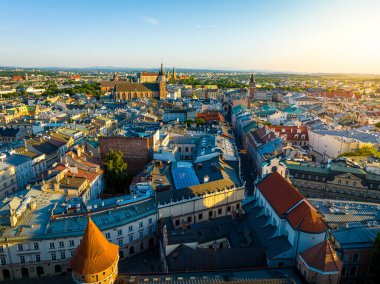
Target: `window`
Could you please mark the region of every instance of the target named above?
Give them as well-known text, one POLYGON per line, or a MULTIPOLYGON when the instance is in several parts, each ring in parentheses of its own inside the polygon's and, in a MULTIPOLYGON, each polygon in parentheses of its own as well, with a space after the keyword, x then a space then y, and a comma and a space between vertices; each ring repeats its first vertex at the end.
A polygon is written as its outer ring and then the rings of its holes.
POLYGON ((56 255, 57 254, 53 253, 52 252, 51 257, 52 260, 56 260, 56 255))
POLYGON ((228 206, 227 208, 227 212, 230 212, 231 210, 231 206, 228 206))
POLYGON ((65 259, 65 252, 60 252, 60 255, 61 259, 65 259))
POLYGON ((5 257, 1 257, 0 259, 1 265, 6 265, 6 261, 5 257))
POLYGON ((75 254, 75 251, 71 251, 70 254, 72 258, 75 254))
POLYGON ((34 249, 37 250, 39 249, 39 244, 38 243, 34 243, 34 249))
POLYGON ((25 263, 25 256, 20 256, 20 261, 21 263, 25 263))
POLYGON ((203 215, 204 214, 200 213, 198 215, 198 220, 202 220, 203 219, 203 215))
POLYGON ((19 251, 23 251, 23 245, 22 244, 18 244, 18 249, 19 251))
POLYGON ((148 223, 150 224, 154 223, 153 222, 152 218, 149 218, 148 223))
POLYGON ((36 262, 40 262, 41 261, 40 256, 40 254, 36 254, 35 256, 36 262))
POLYGON ((347 268, 344 264, 343 266, 341 275, 344 276, 346 275, 347 269, 345 268, 347 268))
POLYGON ((190 216, 187 217, 187 222, 190 222, 188 223, 192 222, 192 217, 190 216))
POLYGON ((70 240, 69 242, 69 246, 74 246, 74 240, 70 240))
POLYGON ((55 244, 54 243, 50 243, 50 249, 54 249, 55 248, 55 244))
POLYGON ((213 211, 209 211, 209 218, 212 218, 213 216, 213 211))
POLYGON ((240 208, 240 204, 236 204, 236 209, 239 209, 240 208))
POLYGON ((143 226, 143 222, 139 222, 139 228, 142 228, 143 226))
POLYGON ((352 266, 350 269, 349 274, 349 276, 356 276, 357 272, 357 267, 356 266, 352 266))
POLYGON ((133 243, 134 239, 133 241, 133 235, 129 235, 129 243, 133 243))
POLYGON ((359 254, 354 254, 353 256, 353 260, 351 260, 355 263, 359 262, 359 254))
POLYGON ((64 242, 62 241, 59 242, 59 247, 62 248, 64 247, 64 242))
POLYGON ((109 239, 111 238, 109 231, 107 234, 106 232, 106 238, 109 239))
POLYGON ((122 229, 120 229, 117 231, 117 235, 120 236, 122 235, 122 229))
POLYGON ((153 233, 153 229, 151 225, 148 229, 149 231, 149 235, 151 235, 153 233))
POLYGON ((123 239, 119 239, 118 242, 119 246, 123 246, 123 239))
POLYGON ((219 207, 218 212, 219 215, 222 214, 222 208, 220 208, 219 207))
POLYGON ((179 226, 180 222, 178 218, 176 221, 175 219, 175 226, 179 226))
POLYGON ((144 233, 142 230, 140 231, 139 232, 139 238, 142 239, 143 239, 144 233))
POLYGON ((131 232, 133 231, 133 226, 132 225, 128 227, 128 231, 131 232))

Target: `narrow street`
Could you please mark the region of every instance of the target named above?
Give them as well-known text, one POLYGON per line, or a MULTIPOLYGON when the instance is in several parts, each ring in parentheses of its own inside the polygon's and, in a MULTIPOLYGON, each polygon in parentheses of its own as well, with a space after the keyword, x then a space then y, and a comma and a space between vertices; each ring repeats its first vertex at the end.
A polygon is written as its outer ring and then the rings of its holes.
POLYGON ((245 151, 240 151, 243 150, 242 143, 240 139, 235 130, 234 131, 235 142, 239 152, 239 154, 241 162, 241 175, 242 179, 246 182, 246 191, 248 196, 252 195, 254 191, 254 183, 256 179, 257 175, 256 171, 252 166, 245 151))
POLYGON ((256 170, 252 168, 252 167, 247 156, 246 152, 240 150, 244 150, 242 146, 242 142, 236 131, 233 128, 231 122, 231 116, 229 112, 228 111, 225 115, 226 121, 228 121, 230 126, 233 130, 234 134, 235 142, 238 149, 241 163, 241 175, 242 179, 246 182, 246 193, 249 197, 253 194, 254 190, 254 181, 256 180, 257 174, 256 170))

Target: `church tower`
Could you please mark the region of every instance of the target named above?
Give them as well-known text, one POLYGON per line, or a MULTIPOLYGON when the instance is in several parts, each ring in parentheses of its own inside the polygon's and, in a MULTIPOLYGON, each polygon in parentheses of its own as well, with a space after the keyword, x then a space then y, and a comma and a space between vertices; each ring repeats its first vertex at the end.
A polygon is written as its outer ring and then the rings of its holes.
POLYGON ((113 81, 118 81, 118 74, 116 71, 113 76, 113 81))
POLYGON ((166 98, 166 77, 165 72, 163 67, 163 63, 161 61, 161 66, 160 70, 158 74, 158 78, 157 78, 159 85, 159 99, 166 98))
POLYGON ((101 283, 110 284, 114 283, 117 277, 118 273, 119 246, 111 243, 107 240, 99 229, 89 217, 87 227, 80 244, 77 248, 74 255, 71 260, 72 276, 76 283, 101 283))
POLYGON ((175 66, 173 69, 172 76, 173 80, 177 80, 177 76, 175 66))
POLYGON ((255 99, 256 85, 255 79, 252 73, 251 75, 248 87, 248 98, 252 100, 254 100, 255 99))

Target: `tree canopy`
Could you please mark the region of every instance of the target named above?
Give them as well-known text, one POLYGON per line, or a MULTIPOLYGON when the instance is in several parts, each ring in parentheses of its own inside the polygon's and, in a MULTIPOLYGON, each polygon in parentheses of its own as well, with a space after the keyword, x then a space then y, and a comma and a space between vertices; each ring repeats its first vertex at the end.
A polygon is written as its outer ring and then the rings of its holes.
POLYGON ((106 189, 107 193, 129 193, 129 178, 126 171, 128 164, 124 161, 122 152, 119 150, 115 151, 111 150, 107 155, 105 164, 106 168, 105 173, 107 187, 106 189))
POLYGON ((346 157, 353 156, 363 156, 367 157, 369 156, 373 156, 377 158, 380 158, 380 151, 378 150, 374 147, 365 147, 361 148, 351 152, 344 153, 340 156, 346 157))

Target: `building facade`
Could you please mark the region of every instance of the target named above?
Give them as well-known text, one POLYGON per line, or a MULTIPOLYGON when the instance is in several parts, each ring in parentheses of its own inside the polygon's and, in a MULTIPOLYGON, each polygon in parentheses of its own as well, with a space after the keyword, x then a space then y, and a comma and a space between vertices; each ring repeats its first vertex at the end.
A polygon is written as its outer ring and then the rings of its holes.
POLYGON ((339 159, 323 164, 317 166, 311 163, 294 161, 289 160, 285 162, 289 176, 295 186, 307 197, 348 200, 363 201, 380 203, 380 175, 367 171, 343 159, 339 159))
POLYGON ((155 199, 149 198, 142 198, 131 201, 122 197, 108 199, 104 201, 98 200, 89 201, 86 207, 79 203, 65 202, 65 195, 57 193, 47 193, 33 189, 28 192, 22 192, 24 197, 19 197, 3 200, 16 214, 9 212, 1 216, 3 225, 1 227, 3 233, 0 239, 0 260, 2 265, 0 269, 0 281, 14 279, 30 278, 72 271, 70 261, 82 240, 89 215, 96 225, 102 232, 107 241, 119 246, 118 252, 121 260, 125 258, 151 248, 156 245, 157 220, 157 212, 155 199), (57 205, 52 212, 52 200, 66 206, 57 205), (12 234, 15 230, 18 234, 12 234))

